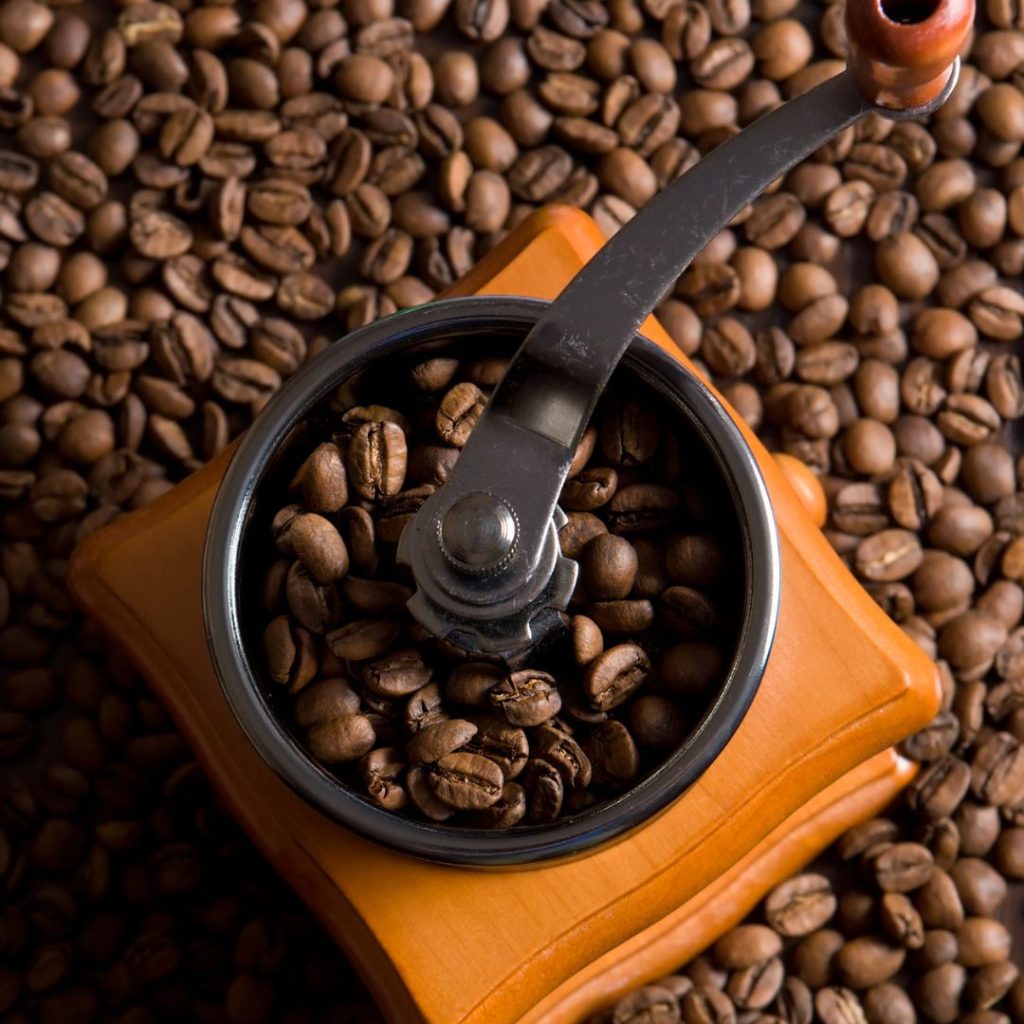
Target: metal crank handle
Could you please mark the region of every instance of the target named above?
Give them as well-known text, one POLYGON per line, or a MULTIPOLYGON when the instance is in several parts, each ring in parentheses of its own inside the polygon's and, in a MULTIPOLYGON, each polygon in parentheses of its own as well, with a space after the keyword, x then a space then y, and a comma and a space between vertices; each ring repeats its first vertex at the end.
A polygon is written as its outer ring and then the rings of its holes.
POLYGON ((544 622, 530 621, 545 608, 566 606, 575 581, 576 565, 559 556, 557 502, 576 446, 600 396, 639 327, 693 258, 749 203, 798 162, 870 111, 894 118, 921 117, 942 104, 956 85, 959 51, 973 22, 973 0, 847 0, 846 17, 850 56, 847 70, 770 112, 722 144, 644 206, 578 274, 544 312, 515 355, 445 485, 426 502, 400 539, 399 559, 411 566, 419 589, 409 607, 428 628, 478 650, 505 653, 530 643, 552 622, 553 611, 544 622))

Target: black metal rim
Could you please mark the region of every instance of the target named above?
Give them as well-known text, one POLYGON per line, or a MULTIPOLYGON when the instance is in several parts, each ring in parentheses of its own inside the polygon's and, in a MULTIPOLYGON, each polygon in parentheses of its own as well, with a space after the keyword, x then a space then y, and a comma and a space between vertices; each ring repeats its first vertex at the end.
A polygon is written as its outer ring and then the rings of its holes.
POLYGON ((385 318, 357 331, 312 360, 282 387, 245 434, 221 482, 208 527, 203 559, 202 600, 208 646, 224 695, 248 738, 268 765, 295 791, 343 826, 394 849, 433 861, 480 866, 525 864, 579 853, 635 828, 664 809, 702 774, 728 743, 756 695, 776 633, 780 594, 780 566, 777 534, 768 493, 750 448, 720 402, 703 383, 650 341, 637 336, 621 364, 672 401, 697 429, 718 462, 735 501, 745 549, 746 601, 734 661, 719 695, 682 747, 631 790, 590 810, 549 825, 524 827, 502 832, 448 827, 407 819, 380 808, 339 782, 300 747, 264 700, 243 643, 238 592, 238 560, 249 508, 272 452, 328 392, 370 362, 396 354, 408 346, 501 328, 528 330, 547 304, 524 298, 474 297, 439 301, 385 318))

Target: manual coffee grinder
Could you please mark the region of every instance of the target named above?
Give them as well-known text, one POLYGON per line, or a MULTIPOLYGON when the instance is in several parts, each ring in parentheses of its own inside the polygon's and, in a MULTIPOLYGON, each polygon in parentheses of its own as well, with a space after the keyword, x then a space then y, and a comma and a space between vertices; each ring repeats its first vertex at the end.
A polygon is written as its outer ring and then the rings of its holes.
POLYGON ((891 746, 930 721, 940 702, 936 668, 859 587, 822 535, 825 498, 814 476, 792 458, 771 456, 648 314, 690 261, 735 215, 792 166, 869 111, 896 118, 926 115, 951 93, 974 9, 968 0, 847 0, 850 66, 727 140, 648 204, 606 244, 590 218, 564 207, 545 208, 523 223, 440 301, 375 322, 329 348, 289 380, 237 445, 155 502, 89 537, 73 555, 69 580, 80 603, 129 654, 170 710, 204 768, 251 837, 354 961, 388 1019, 403 1024, 502 1024, 576 1021, 679 965, 742 917, 770 887, 807 861, 844 829, 881 809, 915 773, 891 746), (567 821, 495 835, 420 824, 378 810, 325 778, 268 711, 265 688, 247 654, 244 529, 259 499, 259 486, 312 408, 375 361, 465 345, 502 345, 515 356, 450 477, 404 530, 399 551, 418 587, 409 610, 436 634, 488 655, 516 654, 558 628, 576 569, 559 551, 557 499, 575 443, 612 372, 637 378, 671 402, 711 452, 730 490, 742 529, 746 578, 743 630, 728 678, 698 729, 674 756, 626 795, 567 821))

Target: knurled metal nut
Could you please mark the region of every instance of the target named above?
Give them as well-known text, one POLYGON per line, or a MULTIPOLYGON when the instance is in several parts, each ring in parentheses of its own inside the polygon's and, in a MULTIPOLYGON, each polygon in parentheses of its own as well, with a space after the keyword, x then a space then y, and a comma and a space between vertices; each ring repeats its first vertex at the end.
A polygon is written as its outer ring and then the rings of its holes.
POLYGON ((502 558, 495 564, 483 566, 476 566, 466 563, 450 552, 443 539, 443 526, 442 517, 438 516, 434 522, 436 539, 439 547, 446 560, 459 571, 471 576, 482 577, 498 574, 509 566, 517 553, 520 524, 518 516, 513 508, 502 502, 502 506, 506 509, 512 518, 514 526, 514 533, 512 542, 508 550, 502 558))

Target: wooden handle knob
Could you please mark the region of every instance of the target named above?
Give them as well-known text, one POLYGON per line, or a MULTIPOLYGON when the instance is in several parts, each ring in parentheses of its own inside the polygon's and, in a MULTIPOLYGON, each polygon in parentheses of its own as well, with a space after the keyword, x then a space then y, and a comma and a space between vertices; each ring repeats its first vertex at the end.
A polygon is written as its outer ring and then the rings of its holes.
POLYGON ((947 83, 953 62, 971 29, 975 7, 974 0, 847 0, 845 16, 849 50, 849 65, 861 90, 868 99, 889 109, 906 110, 925 105, 938 97, 947 83))

